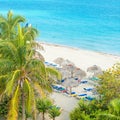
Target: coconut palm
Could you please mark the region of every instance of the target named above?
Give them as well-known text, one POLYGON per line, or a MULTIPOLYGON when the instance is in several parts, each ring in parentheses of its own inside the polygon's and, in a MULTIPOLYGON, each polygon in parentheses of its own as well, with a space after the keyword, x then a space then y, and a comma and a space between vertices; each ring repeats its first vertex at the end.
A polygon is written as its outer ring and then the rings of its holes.
POLYGON ((52 101, 50 99, 46 98, 41 98, 43 99, 38 99, 37 102, 37 110, 42 113, 42 119, 45 120, 45 113, 49 110, 52 105, 52 101))
POLYGON ((17 24, 23 22, 25 22, 25 18, 21 16, 17 15, 18 16, 13 15, 13 12, 10 10, 7 15, 7 17, 6 17, 2 15, 0 17, 0 38, 7 39, 12 39, 16 36, 16 32, 17 24))
POLYGON ((1 83, 4 87, 0 91, 0 98, 3 98, 6 94, 6 96, 10 97, 10 108, 9 110, 7 119, 10 120, 17 120, 18 118, 18 112, 19 104, 23 105, 22 106, 22 120, 25 120, 25 113, 29 114, 33 114, 33 119, 35 119, 36 108, 35 97, 35 96, 39 94, 41 97, 45 95, 45 93, 50 92, 52 91, 51 84, 50 76, 53 74, 57 75, 57 76, 59 80, 60 76, 59 73, 51 68, 46 68, 42 61, 43 60, 37 59, 34 56, 35 50, 31 47, 32 42, 31 40, 29 41, 24 38, 26 38, 25 35, 27 35, 23 33, 21 28, 19 24, 18 27, 18 34, 16 38, 17 39, 7 41, 3 40, 0 41, 0 68, 2 68, 0 71, 0 85, 1 83), (50 72, 51 70, 51 74, 50 72))
POLYGON ((35 38, 38 34, 38 30, 31 26, 27 27, 23 27, 23 29, 22 29, 24 33, 26 33, 28 35, 25 36, 27 40, 34 40, 35 38), (28 33, 29 33, 30 34, 28 34, 28 33))
POLYGON ((59 108, 56 106, 52 106, 49 110, 50 119, 51 118, 54 120, 55 120, 55 118, 59 116, 61 113, 60 108, 59 108))

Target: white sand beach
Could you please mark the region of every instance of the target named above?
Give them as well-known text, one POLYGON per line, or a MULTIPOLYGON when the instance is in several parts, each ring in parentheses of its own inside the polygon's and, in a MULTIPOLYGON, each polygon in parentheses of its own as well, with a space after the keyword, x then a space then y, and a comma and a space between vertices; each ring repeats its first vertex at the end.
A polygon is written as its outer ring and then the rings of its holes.
POLYGON ((65 59, 67 59, 73 62, 76 66, 81 68, 82 69, 86 71, 86 70, 89 66, 96 65, 100 66, 103 70, 105 70, 113 66, 116 62, 120 62, 120 56, 116 56, 108 54, 102 53, 91 51, 75 48, 68 47, 64 46, 57 45, 45 43, 41 43, 41 44, 44 48, 44 51, 41 51, 41 52, 45 59, 45 61, 49 61, 50 62, 54 61, 57 57, 61 57, 65 59))
MULTIPOLYGON (((67 59, 71 61, 78 67, 84 70, 85 71, 87 71, 87 68, 93 65, 97 65, 101 67, 103 71, 113 66, 114 63, 120 62, 120 56, 116 56, 108 54, 101 53, 97 52, 90 51, 81 49, 68 47, 64 46, 57 45, 46 43, 42 43, 40 44, 44 47, 44 51, 41 51, 41 54, 44 56, 45 60, 45 61, 52 62, 56 59, 56 58, 61 57, 65 59, 67 59)), ((54 99, 55 103, 56 104, 61 107, 62 107, 63 111, 60 117, 56 118, 56 120, 68 120, 70 119, 69 116, 70 111, 75 107, 78 101, 75 97, 66 96, 61 93, 57 93, 55 92, 50 96, 54 99)), ((88 83, 89 84, 78 85, 80 86, 72 88, 73 91, 78 92, 78 94, 84 93, 86 92, 82 89, 85 87, 94 87, 88 83)), ((91 92, 86 93, 90 95, 91 95, 91 92)))

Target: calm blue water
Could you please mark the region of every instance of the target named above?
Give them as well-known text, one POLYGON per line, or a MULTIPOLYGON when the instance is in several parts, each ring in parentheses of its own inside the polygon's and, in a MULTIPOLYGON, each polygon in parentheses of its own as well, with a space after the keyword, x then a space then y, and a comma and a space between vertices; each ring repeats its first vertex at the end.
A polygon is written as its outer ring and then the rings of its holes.
POLYGON ((19 14, 25 16, 27 19, 28 23, 30 23, 40 31, 40 34, 38 38, 41 41, 60 44, 75 47, 91 50, 107 53, 113 54, 120 55, 120 0, 0 0, 0 12, 4 14, 4 13, 8 13, 6 12, 11 9, 13 10, 15 14, 19 14))

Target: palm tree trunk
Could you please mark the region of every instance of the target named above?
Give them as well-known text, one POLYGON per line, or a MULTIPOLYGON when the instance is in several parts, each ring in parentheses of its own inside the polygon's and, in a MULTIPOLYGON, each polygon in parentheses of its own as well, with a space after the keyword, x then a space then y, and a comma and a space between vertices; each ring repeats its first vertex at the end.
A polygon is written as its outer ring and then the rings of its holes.
POLYGON ((55 117, 52 119, 55 120, 55 117))
POLYGON ((22 90, 22 120, 25 120, 26 119, 25 110, 25 96, 22 90))
POLYGON ((45 114, 44 116, 45 113, 43 111, 43 120, 45 120, 45 114))

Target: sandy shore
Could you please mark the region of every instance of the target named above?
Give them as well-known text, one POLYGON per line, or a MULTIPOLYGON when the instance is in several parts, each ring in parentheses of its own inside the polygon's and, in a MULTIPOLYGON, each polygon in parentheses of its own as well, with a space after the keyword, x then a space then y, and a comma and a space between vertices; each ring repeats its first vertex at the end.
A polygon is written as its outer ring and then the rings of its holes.
POLYGON ((65 59, 71 60, 71 61, 76 64, 75 65, 86 71, 89 66, 96 65, 100 66, 103 70, 105 70, 113 66, 116 62, 120 62, 120 56, 116 56, 102 53, 96 52, 80 49, 74 48, 63 46, 51 44, 46 43, 42 43, 40 44, 44 47, 44 51, 41 51, 42 55, 44 56, 45 60, 50 62, 57 58, 58 57, 63 57, 65 59))
MULTIPOLYGON (((46 62, 53 62, 57 57, 61 57, 65 59, 67 59, 71 61, 78 67, 86 71, 88 67, 93 66, 91 65, 96 65, 100 66, 103 70, 105 70, 113 66, 114 63, 120 62, 120 56, 116 56, 102 53, 96 52, 85 50, 74 48, 64 46, 56 45, 46 43, 42 43, 40 44, 44 47, 44 51, 41 51, 41 53, 44 57, 46 62)), ((78 101, 77 99, 73 97, 69 97, 62 94, 63 93, 57 93, 55 92, 50 96, 54 99, 55 103, 56 104, 62 108, 63 110, 62 115, 61 113, 60 117, 56 118, 56 120, 70 120, 69 115, 70 111, 75 107, 78 101)), ((89 84, 81 85, 80 85, 77 87, 71 89, 77 93, 77 94, 84 93, 83 88, 86 87, 94 87, 88 83, 89 84)), ((93 94, 89 92, 86 94, 90 95, 93 94)))

